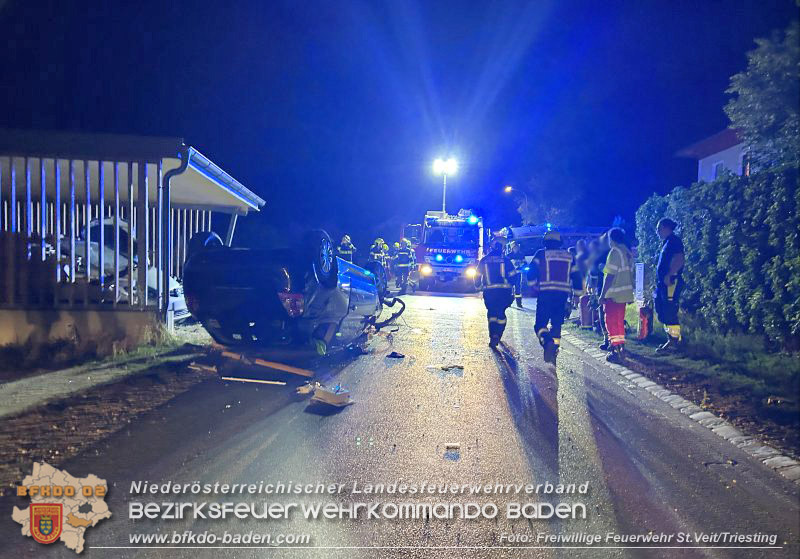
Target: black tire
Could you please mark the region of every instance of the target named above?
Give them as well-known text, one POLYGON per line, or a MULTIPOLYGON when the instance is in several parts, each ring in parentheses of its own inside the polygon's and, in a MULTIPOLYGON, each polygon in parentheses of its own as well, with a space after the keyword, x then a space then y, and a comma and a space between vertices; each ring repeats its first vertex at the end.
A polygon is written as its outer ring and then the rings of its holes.
POLYGON ((325 287, 330 288, 336 287, 338 282, 338 267, 333 243, 329 235, 322 229, 309 231, 304 237, 303 242, 303 250, 305 255, 311 262, 312 270, 320 284, 325 287))
POLYGON ((187 255, 186 260, 187 262, 196 254, 204 250, 224 247, 224 244, 219 236, 212 231, 201 231, 194 234, 190 239, 187 246, 187 255))

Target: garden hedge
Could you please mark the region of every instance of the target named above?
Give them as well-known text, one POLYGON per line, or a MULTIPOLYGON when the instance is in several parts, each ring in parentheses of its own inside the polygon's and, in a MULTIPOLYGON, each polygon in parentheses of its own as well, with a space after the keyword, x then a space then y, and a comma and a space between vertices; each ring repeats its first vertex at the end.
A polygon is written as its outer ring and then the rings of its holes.
POLYGON ((761 335, 772 345, 792 351, 800 349, 800 193, 797 167, 783 167, 744 177, 727 174, 710 183, 700 182, 688 187, 678 187, 665 196, 653 195, 637 210, 636 221, 639 260, 646 264, 648 292, 652 290, 655 265, 661 245, 655 230, 659 217, 670 217, 679 223, 678 231, 686 247, 685 290, 681 306, 684 311, 691 314, 697 323, 720 334, 743 333, 761 335))

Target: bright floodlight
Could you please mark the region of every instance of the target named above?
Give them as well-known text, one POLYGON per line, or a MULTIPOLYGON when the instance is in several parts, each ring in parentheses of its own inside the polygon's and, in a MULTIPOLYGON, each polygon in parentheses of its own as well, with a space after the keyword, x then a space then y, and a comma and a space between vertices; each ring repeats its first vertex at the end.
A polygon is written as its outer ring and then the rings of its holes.
POLYGON ((446 160, 441 158, 437 158, 433 163, 433 172, 438 175, 454 175, 458 169, 458 165, 456 159, 451 157, 446 160))
POLYGON ((513 191, 513 187, 509 185, 508 185, 504 187, 504 192, 507 193, 507 194, 512 192, 513 191))

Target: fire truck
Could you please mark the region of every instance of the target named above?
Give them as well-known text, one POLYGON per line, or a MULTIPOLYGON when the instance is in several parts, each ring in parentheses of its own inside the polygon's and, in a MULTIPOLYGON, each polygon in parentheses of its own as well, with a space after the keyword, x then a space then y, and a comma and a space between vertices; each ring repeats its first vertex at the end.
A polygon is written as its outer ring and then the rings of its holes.
POLYGON ((431 290, 445 286, 473 290, 478 261, 483 257, 487 232, 484 228, 482 218, 470 210, 462 209, 455 215, 450 215, 440 211, 430 211, 426 213, 423 223, 406 226, 404 232, 415 248, 418 280, 418 290, 431 290))

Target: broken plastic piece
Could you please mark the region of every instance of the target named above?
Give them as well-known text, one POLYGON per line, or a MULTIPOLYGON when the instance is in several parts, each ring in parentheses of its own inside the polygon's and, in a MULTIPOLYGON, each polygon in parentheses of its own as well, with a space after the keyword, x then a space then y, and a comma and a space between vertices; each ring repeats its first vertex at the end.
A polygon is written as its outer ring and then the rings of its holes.
POLYGON ((456 369, 463 370, 464 366, 463 365, 455 364, 449 364, 451 365, 447 365, 441 366, 441 369, 447 371, 447 370, 456 369))
POLYGON ((445 449, 448 450, 456 450, 460 449, 460 443, 446 443, 445 445, 445 449))
POLYGON ((353 403, 350 398, 350 394, 349 390, 343 388, 338 383, 332 390, 322 385, 315 386, 314 393, 311 401, 338 407, 343 407, 353 403))
POLYGON ((302 395, 307 395, 311 393, 318 387, 322 385, 318 382, 310 383, 312 382, 308 382, 296 388, 296 393, 302 395))
POLYGON ((399 359, 405 358, 405 355, 396 351, 393 351, 387 355, 388 358, 392 358, 399 359))

